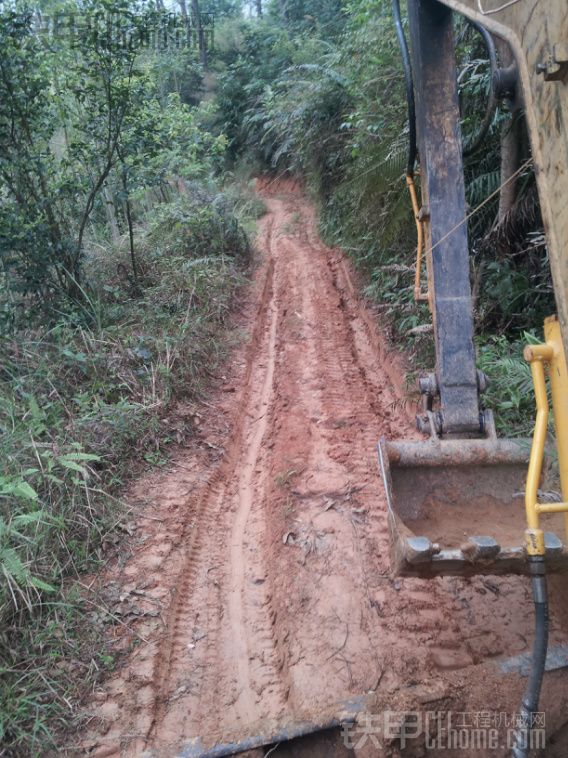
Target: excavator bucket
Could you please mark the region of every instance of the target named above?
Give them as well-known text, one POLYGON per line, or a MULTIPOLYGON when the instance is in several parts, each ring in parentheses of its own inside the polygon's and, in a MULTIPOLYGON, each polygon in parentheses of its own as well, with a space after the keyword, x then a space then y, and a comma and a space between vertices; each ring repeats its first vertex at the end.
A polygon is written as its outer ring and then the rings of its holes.
POLYGON ((373 697, 369 694, 352 697, 311 715, 309 720, 299 719, 286 719, 283 723, 276 720, 265 721, 250 727, 248 737, 232 737, 228 735, 209 736, 206 745, 199 737, 185 745, 179 754, 179 758, 224 758, 250 752, 260 748, 267 751, 266 755, 277 748, 277 754, 283 758, 345 758, 355 755, 353 750, 347 747, 349 730, 355 728, 359 715, 366 713, 373 707, 373 697))
MULTIPOLYGON (((528 573, 524 543, 525 519, 524 493, 531 441, 524 439, 499 439, 493 435, 484 439, 440 439, 435 436, 426 441, 413 442, 380 440, 378 446, 379 462, 386 492, 393 564, 396 574, 416 576, 528 573)), ((567 570, 568 554, 559 535, 564 535, 563 518, 561 514, 549 514, 544 520, 547 563, 550 570, 567 570)))

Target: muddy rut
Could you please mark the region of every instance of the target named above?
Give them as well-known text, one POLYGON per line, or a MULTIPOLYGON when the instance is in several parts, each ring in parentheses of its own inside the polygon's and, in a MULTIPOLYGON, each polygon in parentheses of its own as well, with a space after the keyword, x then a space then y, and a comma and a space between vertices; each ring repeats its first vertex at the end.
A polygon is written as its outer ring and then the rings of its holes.
MULTIPOLYGON (((344 255, 323 245, 317 235, 313 211, 292 182, 258 184, 269 211, 260 221, 258 269, 238 323, 242 338, 212 399, 188 411, 196 427, 195 439, 175 457, 167 471, 148 476, 131 489, 133 535, 126 550, 110 563, 99 584, 114 597, 114 609, 122 621, 116 628, 116 648, 126 650, 122 663, 88 703, 88 726, 69 749, 98 756, 176 756, 188 749, 258 733, 264 724, 312 717, 350 695, 366 693, 377 708, 515 712, 523 685, 521 678, 499 673, 498 659, 529 650, 533 632, 528 582, 518 578, 403 580, 390 576, 384 494, 376 464, 375 445, 381 434, 406 438, 414 435, 398 356, 388 352, 373 315, 359 297, 344 255)), ((543 699, 550 707, 549 734, 562 734, 566 675, 549 673, 543 699)), ((566 642, 565 619, 557 616, 552 625, 551 643, 566 642)), ((375 755, 407 754, 393 741, 376 748, 375 755)))

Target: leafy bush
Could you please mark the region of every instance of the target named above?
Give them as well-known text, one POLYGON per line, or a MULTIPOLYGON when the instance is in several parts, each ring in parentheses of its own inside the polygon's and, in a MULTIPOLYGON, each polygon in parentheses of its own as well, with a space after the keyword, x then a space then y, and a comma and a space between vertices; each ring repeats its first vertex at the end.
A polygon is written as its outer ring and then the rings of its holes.
POLYGON ((54 719, 70 720, 78 679, 69 675, 69 665, 80 666, 92 677, 102 665, 92 640, 97 634, 96 625, 76 635, 81 613, 90 615, 89 602, 66 589, 66 578, 77 576, 103 558, 102 543, 121 518, 120 505, 112 495, 128 476, 134 459, 156 461, 174 434, 160 423, 175 398, 200 392, 223 352, 223 332, 234 293, 242 282, 249 255, 248 237, 231 211, 231 203, 223 194, 190 184, 177 202, 161 206, 148 231, 138 230, 137 249, 143 275, 143 291, 133 295, 129 278, 114 273, 119 254, 97 248, 98 275, 88 301, 96 312, 87 327, 80 315, 75 324, 66 314, 55 326, 20 329, 0 344, 0 447, 3 465, 0 480, 0 622, 1 628, 0 741, 13 753, 44 754, 54 719))
POLYGON ((519 340, 511 341, 504 335, 485 340, 478 347, 478 367, 486 373, 490 379, 488 388, 484 396, 485 405, 494 410, 497 429, 507 436, 531 436, 534 424, 535 402, 532 378, 529 364, 523 360, 523 349, 526 344, 536 344, 540 341, 534 333, 525 332, 519 340))
POLYGON ((183 201, 158 208, 152 220, 149 241, 156 245, 160 255, 175 255, 181 253, 187 257, 187 251, 191 251, 192 258, 213 254, 245 259, 248 254, 250 245, 246 233, 234 214, 228 196, 222 193, 215 194, 196 184, 183 184, 183 201))

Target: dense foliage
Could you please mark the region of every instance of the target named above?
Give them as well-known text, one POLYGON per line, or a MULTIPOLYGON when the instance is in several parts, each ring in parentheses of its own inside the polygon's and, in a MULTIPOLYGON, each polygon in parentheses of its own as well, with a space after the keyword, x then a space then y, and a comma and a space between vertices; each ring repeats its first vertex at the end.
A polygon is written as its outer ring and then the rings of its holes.
MULTIPOLYGON (((163 15, 126 0, 88 0, 82 13, 99 20, 97 26, 40 32, 47 18, 38 11, 2 4, 0 11, 0 446, 0 741, 3 755, 44 755, 55 743, 57 731, 73 722, 78 697, 111 662, 101 631, 113 616, 71 580, 96 564, 127 518, 117 497, 130 469, 163 461, 167 445, 191 432, 191 419, 171 417, 175 399, 202 391, 227 344, 226 322, 233 298, 244 277, 249 257, 249 211, 259 208, 247 200, 248 188, 221 188, 226 136, 205 129, 209 106, 201 103, 204 73, 193 47, 125 45, 123 34, 133 35, 162 23, 163 15)), ((53 7, 69 24, 77 5, 60 3, 53 7)))
MULTIPOLYGON (((413 302, 415 231, 410 202, 404 180, 408 132, 402 68, 392 18, 391 3, 386 0, 349 0, 335 15, 332 26, 299 23, 287 13, 288 3, 275 3, 269 20, 246 26, 236 46, 225 55, 225 69, 219 78, 218 120, 230 140, 229 157, 255 163, 256 168, 292 172, 302 177, 319 206, 322 232, 348 250, 369 276, 368 294, 377 301, 382 314, 390 317, 393 339, 403 348, 414 348, 416 367, 431 367, 433 356, 427 306, 413 302)), ((498 409, 502 427, 510 432, 527 430, 532 400, 519 346, 527 331, 540 333, 543 317, 555 311, 549 268, 523 114, 506 100, 499 103, 481 148, 465 158, 471 263, 471 276, 481 363, 487 364, 487 353, 491 346, 494 381, 487 399, 498 409), (519 404, 512 398, 516 384, 522 384, 524 400, 519 404)), ((455 26, 464 143, 472 143, 484 119, 490 84, 490 67, 483 39, 464 20, 456 19, 455 26)), ((305 20, 318 16, 317 3, 301 3, 305 20)), ((505 66, 509 51, 496 47, 505 66)))

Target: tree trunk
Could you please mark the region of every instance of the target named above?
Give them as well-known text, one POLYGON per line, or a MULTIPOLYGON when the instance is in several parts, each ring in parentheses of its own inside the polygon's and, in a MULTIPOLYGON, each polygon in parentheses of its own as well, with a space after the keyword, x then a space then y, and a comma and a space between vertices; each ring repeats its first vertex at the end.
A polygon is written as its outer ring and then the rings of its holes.
POLYGON ((178 0, 178 3, 180 7, 182 17, 185 23, 186 21, 187 23, 188 17, 187 8, 185 0, 178 0))
POLYGON ((256 0, 256 13, 259 18, 262 18, 263 13, 262 12, 262 0, 256 0))
POLYGON ((280 11, 282 19, 286 22, 288 21, 287 0, 278 0, 278 4, 280 11))
POLYGON ((501 137, 501 168, 500 179, 502 187, 500 192, 498 218, 500 223, 515 205, 518 177, 511 178, 520 167, 520 143, 521 139, 520 126, 520 119, 518 114, 512 113, 503 126, 501 137))
POLYGON ((192 23, 195 27, 197 31, 198 42, 199 46, 199 59, 204 68, 207 69, 207 48, 205 34, 202 25, 199 4, 199 0, 191 0, 192 14, 192 23))
POLYGON ((127 221, 129 234, 129 247, 135 294, 139 297, 140 291, 139 274, 134 244, 134 237, 133 224, 130 201, 128 197, 126 197, 125 204, 125 213, 127 221))
MULTIPOLYGON (((501 135, 501 165, 500 178, 501 188, 499 200, 498 221, 500 222, 512 208, 515 202, 517 189, 518 177, 511 178, 519 168, 520 164, 521 140, 521 121, 515 103, 510 102, 511 113, 503 125, 501 135)), ((495 43, 501 66, 506 68, 515 61, 508 44, 496 37, 495 43)))
POLYGON ((120 237, 120 231, 116 215, 116 210, 115 205, 107 184, 103 184, 103 193, 105 210, 107 221, 111 234, 112 241, 116 243, 120 237))

